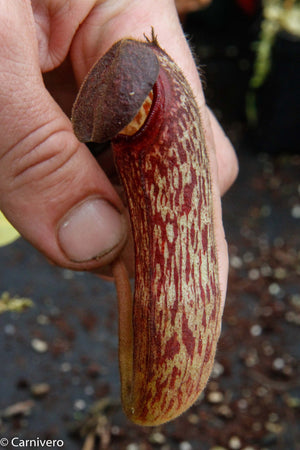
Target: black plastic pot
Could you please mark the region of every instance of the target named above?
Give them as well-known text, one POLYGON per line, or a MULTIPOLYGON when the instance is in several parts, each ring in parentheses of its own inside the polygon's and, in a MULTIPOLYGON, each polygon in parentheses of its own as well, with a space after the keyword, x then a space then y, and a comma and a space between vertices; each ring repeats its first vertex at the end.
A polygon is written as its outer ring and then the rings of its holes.
POLYGON ((285 32, 280 32, 277 37, 272 52, 272 63, 271 70, 263 86, 259 88, 256 94, 257 115, 258 119, 257 124, 256 137, 258 150, 271 153, 286 152, 293 153, 300 152, 300 43, 299 39, 285 32))

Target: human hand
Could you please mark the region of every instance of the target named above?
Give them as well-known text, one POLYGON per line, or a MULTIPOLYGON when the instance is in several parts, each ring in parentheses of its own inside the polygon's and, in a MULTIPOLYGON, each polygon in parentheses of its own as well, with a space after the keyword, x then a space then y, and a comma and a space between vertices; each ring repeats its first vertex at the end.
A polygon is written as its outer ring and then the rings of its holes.
POLYGON ((201 111, 210 158, 213 183, 215 230, 219 260, 221 290, 225 298, 227 274, 227 252, 221 218, 220 195, 225 192, 232 183, 237 173, 237 162, 233 149, 216 120, 206 106, 197 70, 180 26, 173 0, 162 0, 156 8, 150 0, 144 2, 124 0, 88 1, 25 1, 8 2, 0 0, 0 55, 1 61, 0 84, 0 134, 1 138, 0 165, 0 208, 21 234, 55 263, 76 270, 95 270, 110 263, 123 248, 129 234, 125 209, 121 200, 107 177, 85 145, 79 143, 73 133, 71 123, 44 85, 41 73, 61 65, 69 55, 76 81, 80 84, 93 63, 118 39, 129 36, 140 39, 154 27, 160 44, 183 70, 194 92, 201 111))

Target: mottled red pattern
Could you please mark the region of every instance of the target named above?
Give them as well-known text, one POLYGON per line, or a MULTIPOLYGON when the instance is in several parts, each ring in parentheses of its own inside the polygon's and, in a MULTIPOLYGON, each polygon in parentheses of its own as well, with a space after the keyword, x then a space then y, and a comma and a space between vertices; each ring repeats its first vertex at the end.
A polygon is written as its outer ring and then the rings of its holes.
POLYGON ((218 277, 217 256, 214 238, 212 196, 208 157, 202 132, 199 111, 189 87, 180 70, 161 49, 154 45, 152 47, 160 62, 160 70, 157 82, 153 89, 154 95, 152 110, 143 128, 133 137, 118 136, 113 142, 115 159, 127 196, 135 242, 136 275, 133 311, 134 342, 133 355, 132 388, 131 398, 123 398, 126 413, 137 423, 153 425, 172 419, 193 403, 205 385, 211 369, 220 328, 220 295, 218 277))

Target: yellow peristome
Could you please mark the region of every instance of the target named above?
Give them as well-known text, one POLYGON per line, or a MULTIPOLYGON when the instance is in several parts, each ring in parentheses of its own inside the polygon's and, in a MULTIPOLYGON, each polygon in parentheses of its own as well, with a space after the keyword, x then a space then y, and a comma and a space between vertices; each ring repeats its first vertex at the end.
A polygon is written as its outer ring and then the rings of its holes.
POLYGON ((128 136, 132 136, 138 131, 139 131, 144 124, 149 114, 151 107, 153 99, 153 91, 151 90, 138 112, 132 121, 121 130, 120 133, 128 136))
POLYGON ((18 232, 10 223, 6 218, 0 210, 0 247, 10 244, 20 237, 19 233, 18 232))

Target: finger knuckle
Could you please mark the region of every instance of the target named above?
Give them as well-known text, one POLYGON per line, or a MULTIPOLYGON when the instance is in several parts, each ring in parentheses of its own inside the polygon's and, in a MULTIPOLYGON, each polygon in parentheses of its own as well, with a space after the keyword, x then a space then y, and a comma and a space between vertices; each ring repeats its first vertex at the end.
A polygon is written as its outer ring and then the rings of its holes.
POLYGON ((70 130, 62 126, 55 120, 45 123, 30 131, 30 133, 13 146, 4 156, 7 160, 4 165, 10 169, 8 173, 11 189, 16 190, 27 185, 33 186, 37 189, 44 189, 45 186, 51 186, 57 182, 59 174, 63 168, 70 162, 76 153, 78 148, 78 143, 75 137, 70 130))

